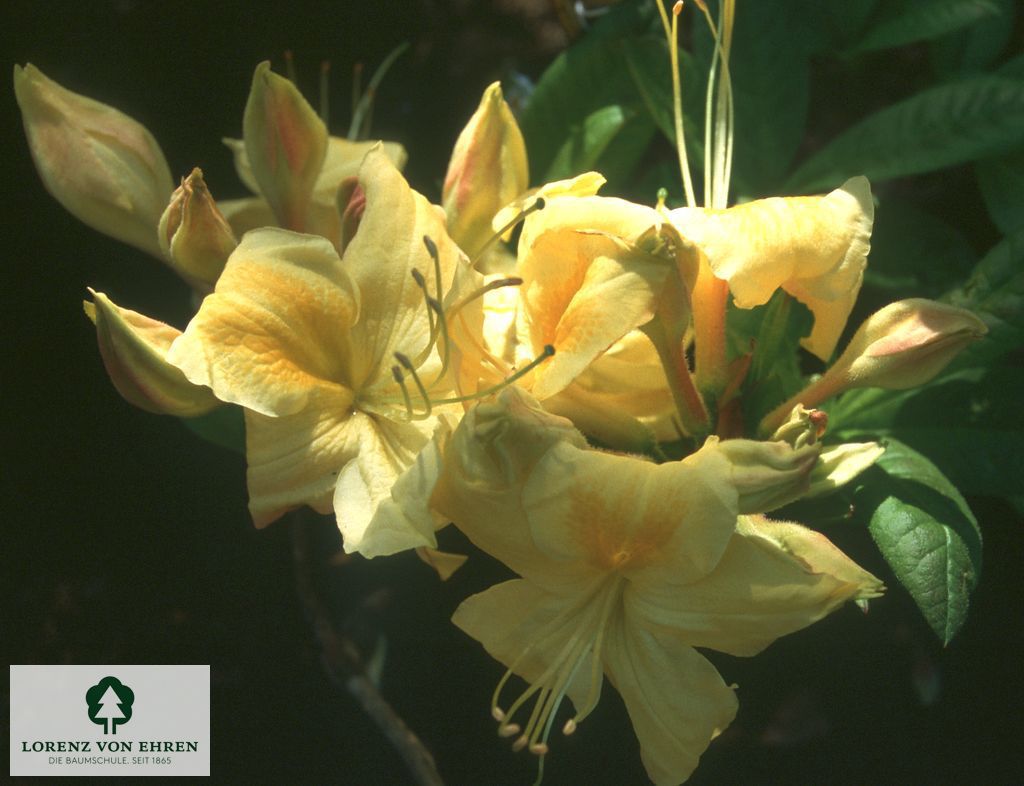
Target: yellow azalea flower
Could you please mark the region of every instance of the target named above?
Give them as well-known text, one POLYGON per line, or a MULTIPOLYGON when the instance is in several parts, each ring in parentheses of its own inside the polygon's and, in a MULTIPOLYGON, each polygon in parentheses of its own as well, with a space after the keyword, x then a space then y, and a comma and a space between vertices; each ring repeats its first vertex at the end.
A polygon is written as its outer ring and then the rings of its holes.
POLYGON ((181 334, 177 329, 133 311, 116 306, 104 293, 92 292, 93 301, 83 303, 85 312, 96 326, 99 348, 106 369, 116 389, 127 401, 140 408, 158 414, 168 414, 180 417, 194 417, 206 413, 221 404, 208 388, 195 385, 188 381, 180 370, 166 360, 172 342, 181 334))
POLYGON ((33 160, 47 190, 74 216, 94 229, 138 248, 158 258, 164 258, 157 240, 157 225, 174 187, 169 168, 161 149, 149 131, 136 121, 112 107, 65 89, 28 63, 24 68, 14 66, 14 86, 33 160))
POLYGON ((329 136, 325 125, 291 81, 270 71, 269 63, 263 62, 256 69, 243 121, 243 139, 223 139, 232 152, 238 177, 257 197, 223 201, 219 205, 237 235, 262 226, 276 226, 325 236, 340 250, 340 217, 336 200, 341 182, 356 175, 366 153, 379 144, 398 169, 404 166, 407 157, 403 146, 392 142, 356 141, 329 136))
MULTIPOLYGON (((517 289, 497 289, 484 296, 484 332, 490 352, 503 363, 493 363, 493 375, 505 376, 505 367, 520 368, 551 345, 555 356, 518 382, 551 411, 564 415, 606 444, 635 447, 650 442, 655 435, 674 437, 669 416, 674 405, 654 345, 637 329, 651 321, 667 276, 680 261, 672 255, 652 253, 639 242, 644 233, 663 227, 663 219, 657 210, 618 199, 590 195, 574 196, 572 183, 561 183, 537 192, 545 207, 529 214, 523 225, 514 275, 523 282, 517 289)), ((598 177, 578 179, 584 192, 601 184, 598 177)))
POLYGON ((825 361, 831 356, 859 292, 868 255, 873 217, 873 203, 867 178, 857 176, 824 197, 772 197, 724 209, 680 208, 670 212, 670 219, 682 235, 698 246, 715 276, 727 282, 736 307, 748 309, 767 303, 776 289, 782 289, 807 306, 815 317, 811 334, 801 342, 806 349, 825 361))
POLYGON ((442 401, 452 388, 444 366, 448 352, 437 323, 436 309, 429 307, 414 271, 429 293, 444 292, 446 307, 463 295, 456 286, 474 283, 472 276, 456 276, 457 268, 467 267, 463 255, 445 233, 442 213, 409 187, 383 150, 374 148, 359 169, 359 185, 365 195, 365 210, 342 258, 325 238, 268 228, 249 232, 229 259, 220 280, 167 357, 194 383, 209 386, 220 399, 245 407, 250 508, 257 526, 265 525, 292 508, 306 503, 322 513, 334 509, 349 552, 358 549, 366 525, 396 479, 428 442, 441 414, 462 411, 454 404, 428 407, 420 392, 442 401))
POLYGON ((568 695, 576 711, 562 729, 570 734, 597 704, 605 675, 622 695, 640 743, 643 762, 655 784, 676 784, 690 776, 707 744, 731 722, 737 710, 736 695, 695 647, 708 647, 734 655, 753 656, 778 637, 803 628, 852 599, 874 597, 883 590, 879 581, 856 565, 819 534, 798 525, 737 516, 745 506, 729 459, 716 440, 682 461, 662 464, 591 450, 567 421, 544 412, 525 395, 510 387, 494 404, 480 404, 468 413, 453 436, 429 504, 459 527, 475 544, 522 576, 467 599, 457 610, 452 620, 509 668, 494 693, 492 708, 501 735, 543 757, 562 699, 568 695), (504 697, 511 674, 521 675, 530 686, 509 704, 504 697))

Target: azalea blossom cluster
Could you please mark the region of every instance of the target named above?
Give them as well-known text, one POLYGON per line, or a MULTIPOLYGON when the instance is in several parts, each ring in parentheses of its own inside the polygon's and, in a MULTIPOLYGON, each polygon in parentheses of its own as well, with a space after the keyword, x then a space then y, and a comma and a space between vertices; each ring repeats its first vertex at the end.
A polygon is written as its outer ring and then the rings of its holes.
MULTIPOLYGON (((829 444, 823 402, 854 386, 906 388, 932 379, 985 326, 970 312, 921 299, 896 302, 868 318, 821 377, 762 412, 745 405, 755 348, 730 349, 731 316, 784 297, 804 305, 814 320, 802 348, 825 363, 832 358, 856 299, 869 253, 873 203, 867 179, 856 177, 825 196, 775 197, 728 207, 732 100, 727 78, 719 81, 703 204, 670 209, 598 195, 604 180, 597 172, 530 188, 524 139, 497 83, 490 86, 454 146, 438 206, 411 187, 400 172, 407 156, 400 144, 335 138, 293 84, 262 63, 255 70, 239 140, 228 140, 240 179, 255 195, 241 200, 215 200, 197 168, 174 189, 169 167, 151 133, 123 113, 59 86, 31 65, 15 69, 15 87, 34 161, 48 190, 79 220, 168 264, 195 290, 199 309, 183 331, 120 306, 99 291, 86 303, 112 383, 128 401, 149 411, 189 418, 229 405, 244 410, 250 512, 260 528, 303 506, 335 517, 347 551, 373 558, 414 549, 445 578, 466 558, 438 551, 437 531, 450 524, 520 576, 465 600, 452 620, 508 668, 490 702, 500 735, 544 759, 554 730, 572 734, 598 702, 605 676, 623 697, 652 782, 673 785, 687 779, 710 741, 730 724, 737 710, 736 692, 695 647, 748 657, 849 602, 878 597, 884 586, 813 529, 766 515, 797 499, 830 492, 869 467, 884 449, 876 443, 829 444)), ((719 61, 727 63, 732 5, 716 31, 719 61)))

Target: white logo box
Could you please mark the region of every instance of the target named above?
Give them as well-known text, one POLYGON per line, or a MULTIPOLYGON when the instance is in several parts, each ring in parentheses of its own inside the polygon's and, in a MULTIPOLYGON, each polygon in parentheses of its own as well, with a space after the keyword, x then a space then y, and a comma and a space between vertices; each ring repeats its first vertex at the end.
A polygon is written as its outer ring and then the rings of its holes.
POLYGON ((12 665, 10 669, 10 776, 208 776, 210 772, 210 669, 208 665, 83 665, 66 666, 12 665), (90 706, 86 696, 88 690, 111 676, 130 689, 134 697, 128 707, 109 701, 119 691, 126 698, 129 694, 115 685, 115 691, 99 690, 92 695, 107 699, 94 707, 95 722, 90 716, 90 706))

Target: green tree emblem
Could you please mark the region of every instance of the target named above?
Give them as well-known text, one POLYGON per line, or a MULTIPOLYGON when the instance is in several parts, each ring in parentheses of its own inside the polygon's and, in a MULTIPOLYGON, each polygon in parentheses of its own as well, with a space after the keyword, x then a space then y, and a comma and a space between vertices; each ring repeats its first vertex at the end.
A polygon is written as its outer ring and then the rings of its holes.
POLYGON ((109 676, 102 679, 95 685, 89 688, 86 693, 86 699, 89 709, 88 716, 93 722, 104 726, 104 733, 116 734, 117 725, 126 723, 132 718, 132 706, 135 696, 131 688, 123 684, 115 677, 109 676))

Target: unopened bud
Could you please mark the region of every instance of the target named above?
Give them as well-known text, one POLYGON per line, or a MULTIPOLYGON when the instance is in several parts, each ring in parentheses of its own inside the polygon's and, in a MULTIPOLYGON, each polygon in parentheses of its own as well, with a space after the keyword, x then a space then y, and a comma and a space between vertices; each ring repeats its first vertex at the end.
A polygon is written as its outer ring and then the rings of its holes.
POLYGON ((327 131, 323 122, 291 81, 270 71, 270 63, 265 61, 256 67, 243 119, 243 132, 245 149, 252 174, 261 194, 266 198, 281 226, 296 231, 304 231, 310 202, 315 184, 323 166, 327 148, 327 131))
POLYGON ((528 187, 528 169, 526 147, 520 130, 502 94, 500 84, 496 81, 485 90, 478 108, 458 137, 449 164, 443 187, 442 203, 446 213, 449 233, 470 257, 474 257, 492 237, 492 221, 498 211, 521 195, 528 187))
POLYGON ((970 311, 926 299, 908 299, 888 305, 865 320, 840 357, 826 375, 843 374, 846 388, 877 387, 899 390, 916 387, 930 381, 963 349, 987 333, 987 326, 970 311))
POLYGON ((820 410, 810 409, 798 404, 792 411, 787 421, 778 427, 769 439, 773 441, 783 441, 796 448, 815 444, 824 433, 827 423, 827 415, 820 410))
POLYGON ((776 509, 805 495, 809 485, 810 473, 817 462, 821 448, 820 444, 805 444, 797 449, 783 441, 758 441, 742 439, 719 441, 718 447, 732 465, 732 481, 739 494, 739 512, 745 514, 767 512, 776 509))
POLYGON ((127 309, 120 308, 102 293, 92 291, 93 301, 83 303, 85 311, 96 327, 100 352, 106 369, 116 389, 130 403, 146 411, 183 417, 197 417, 221 405, 210 389, 190 383, 181 371, 166 360, 167 350, 180 332, 171 326, 127 309))
POLYGON ((760 434, 770 433, 784 420, 795 404, 815 406, 848 389, 874 387, 896 390, 909 389, 926 383, 938 375, 960 351, 987 333, 987 326, 971 311, 925 299, 909 299, 890 304, 866 319, 836 362, 819 379, 765 416, 759 427, 760 434))
POLYGON ((33 160, 47 190, 74 216, 94 229, 160 258, 162 254, 157 238, 157 225, 174 185, 165 157, 149 131, 136 121, 116 109, 65 89, 29 64, 14 69, 14 86, 33 160))
POLYGON ((227 221, 218 208, 205 183, 200 169, 195 168, 174 192, 168 206, 160 220, 158 238, 162 248, 172 267, 192 285, 210 292, 225 264, 228 257, 237 245, 237 241, 227 221))

